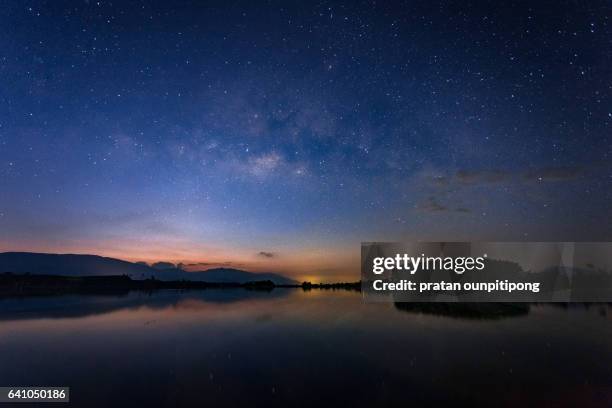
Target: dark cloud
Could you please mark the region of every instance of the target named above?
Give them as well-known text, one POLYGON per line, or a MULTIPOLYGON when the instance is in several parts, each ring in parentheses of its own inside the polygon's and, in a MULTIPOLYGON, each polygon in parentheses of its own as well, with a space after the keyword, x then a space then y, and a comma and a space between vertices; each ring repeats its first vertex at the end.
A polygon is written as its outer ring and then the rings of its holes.
POLYGON ((274 253, 265 251, 261 251, 258 253, 258 257, 259 256, 267 258, 272 258, 276 255, 274 253))
POLYGON ((450 182, 450 181, 449 177, 443 176, 436 176, 432 177, 432 182, 434 185, 441 186, 447 186, 450 182))
POLYGON ((422 211, 433 213, 450 212, 467 213, 471 213, 472 211, 471 209, 463 207, 452 208, 446 205, 441 203, 436 197, 430 196, 427 200, 420 204, 417 208, 422 211))
POLYGON ((526 180, 542 182, 543 181, 560 181, 575 180, 583 174, 583 169, 578 167, 546 167, 544 168, 529 171, 523 176, 526 180))
POLYGON ((455 209, 456 212, 465 213, 471 213, 472 211, 471 209, 463 207, 460 207, 455 209))
POLYGON ((510 171, 503 169, 460 169, 450 175, 438 174, 425 176, 436 189, 433 195, 418 204, 416 208, 421 211, 432 213, 454 212, 459 213, 471 213, 472 209, 463 206, 453 207, 444 202, 456 202, 445 195, 465 188, 474 187, 491 184, 502 183, 516 185, 534 182, 538 183, 547 182, 561 182, 574 180, 584 175, 585 169, 581 167, 560 166, 558 167, 546 167, 527 169, 518 169, 510 171))
POLYGON ((510 178, 510 174, 508 172, 501 170, 458 170, 455 176, 457 180, 461 183, 466 184, 475 184, 496 183, 506 181, 510 178))
POLYGON ((439 187, 445 187, 453 184, 466 185, 477 185, 497 183, 529 181, 546 182, 568 181, 579 178, 584 172, 584 168, 567 166, 565 167, 546 167, 528 170, 519 170, 511 171, 499 169, 486 169, 482 170, 460 169, 450 176, 438 175, 431 177, 432 184, 439 187))
POLYGON ((420 204, 418 207, 419 210, 427 212, 437 212, 448 211, 448 207, 439 203, 437 199, 434 197, 429 197, 425 202, 420 204))
POLYGON ((194 271, 205 270, 215 268, 238 268, 245 267, 245 263, 226 261, 224 262, 205 262, 187 263, 189 264, 181 263, 179 264, 179 268, 189 271, 194 271))

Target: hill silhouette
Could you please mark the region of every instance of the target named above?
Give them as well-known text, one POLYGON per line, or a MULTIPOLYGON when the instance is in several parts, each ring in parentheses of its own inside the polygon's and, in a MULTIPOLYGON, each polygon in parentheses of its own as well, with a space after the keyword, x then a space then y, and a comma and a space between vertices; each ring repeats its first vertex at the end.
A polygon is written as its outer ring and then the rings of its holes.
POLYGON ((188 272, 178 268, 158 269, 142 263, 135 263, 122 260, 94 255, 68 254, 56 254, 21 252, 5 252, 0 254, 0 273, 70 276, 110 276, 125 275, 136 280, 153 278, 164 281, 179 281, 183 280, 201 282, 237 283, 241 284, 256 281, 270 281, 277 285, 292 285, 298 283, 284 276, 273 273, 257 273, 231 268, 218 268, 195 272, 188 272))

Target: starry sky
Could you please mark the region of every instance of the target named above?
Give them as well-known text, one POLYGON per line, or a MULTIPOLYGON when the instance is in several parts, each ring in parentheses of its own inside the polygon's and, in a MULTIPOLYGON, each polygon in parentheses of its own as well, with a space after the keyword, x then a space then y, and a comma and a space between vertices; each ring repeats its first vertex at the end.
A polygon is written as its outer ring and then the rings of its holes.
POLYGON ((612 2, 595 0, 586 2, 443 2, 429 1, 383 2, 225 1, 219 2, 149 1, 14 1, 2 6, 0 18, 0 250, 90 253, 137 261, 183 262, 193 270, 223 265, 258 271, 273 271, 312 281, 358 280, 360 241, 433 240, 612 240, 612 2))

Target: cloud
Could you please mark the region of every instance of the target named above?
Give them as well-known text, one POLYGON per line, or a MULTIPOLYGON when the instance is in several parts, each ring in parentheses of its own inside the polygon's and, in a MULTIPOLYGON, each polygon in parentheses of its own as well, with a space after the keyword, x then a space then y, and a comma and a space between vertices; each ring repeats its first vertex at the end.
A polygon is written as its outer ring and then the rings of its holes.
POLYGON ((526 172, 524 176, 526 180, 542 182, 547 181, 555 182, 556 181, 562 181, 575 180, 583 174, 582 168, 576 167, 547 167, 533 170, 526 172))
POLYGON ((426 201, 420 204, 417 208, 422 211, 429 212, 437 212, 448 211, 448 207, 439 203, 435 197, 429 197, 426 201))
POLYGON ((258 257, 259 256, 267 258, 272 258, 276 255, 274 253, 265 251, 261 251, 258 253, 258 257))
POLYGON ((431 177, 431 180, 434 185, 439 186, 447 186, 450 182, 450 181, 449 177, 436 175, 436 176, 431 177))
POLYGON ((224 261, 220 262, 206 262, 184 263, 179 263, 179 268, 190 272, 206 270, 216 268, 242 268, 246 266, 244 263, 241 262, 224 261))
POLYGON ((471 213, 472 211, 471 209, 463 207, 459 207, 454 210, 454 211, 462 213, 471 213))
POLYGON ((568 167, 546 167, 528 170, 522 170, 520 169, 511 171, 500 169, 459 169, 455 173, 450 175, 442 174, 430 174, 426 176, 432 185, 439 187, 446 187, 452 185, 462 185, 467 186, 500 183, 518 183, 527 181, 548 182, 568 181, 579 178, 584 172, 582 168, 578 167, 568 167))
POLYGON ((510 178, 510 174, 508 172, 501 170, 458 170, 455 175, 456 180, 463 184, 475 184, 496 183, 506 181, 510 178))
POLYGON ((519 192, 523 195, 537 193, 529 185, 535 183, 545 183, 564 182, 577 179, 585 174, 585 169, 580 167, 564 166, 564 167, 519 168, 513 170, 499 169, 459 169, 453 172, 446 172, 437 170, 427 169, 419 174, 419 180, 426 182, 421 185, 432 187, 433 189, 427 188, 422 192, 424 199, 415 208, 421 211, 431 213, 460 213, 467 214, 473 212, 472 204, 479 205, 473 198, 479 196, 486 199, 486 196, 474 191, 475 188, 482 188, 486 186, 503 184, 506 188, 499 191, 512 192, 519 192), (467 201, 469 205, 463 205, 455 206, 456 203, 463 203, 467 201))
POLYGON ((470 208, 462 207, 452 208, 444 204, 441 204, 436 197, 430 196, 427 200, 417 206, 418 210, 431 213, 453 212, 462 213, 471 213, 472 211, 470 208))

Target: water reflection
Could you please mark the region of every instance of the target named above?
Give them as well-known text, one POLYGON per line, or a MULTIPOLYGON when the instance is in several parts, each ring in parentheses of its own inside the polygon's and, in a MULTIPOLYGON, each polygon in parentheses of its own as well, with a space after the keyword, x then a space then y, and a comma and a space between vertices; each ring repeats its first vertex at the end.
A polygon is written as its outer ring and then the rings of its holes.
POLYGON ((528 315, 530 308, 530 303, 472 303, 468 302, 464 303, 442 303, 394 302, 396 309, 411 313, 418 313, 457 318, 486 320, 489 319, 500 319, 528 315))
POLYGON ((99 294, 82 294, 18 297, 0 298, 0 320, 44 318, 81 317, 110 312, 121 309, 134 309, 145 306, 154 309, 160 309, 170 307, 176 307, 187 300, 217 303, 228 303, 249 300, 264 299, 269 300, 289 295, 288 289, 266 290, 249 290, 241 288, 229 289, 182 290, 164 290, 148 292, 142 291, 123 291, 115 293, 99 294))
POLYGON ((557 405, 603 406, 612 402, 612 325, 605 305, 566 309, 545 305, 530 305, 528 312, 506 319, 469 319, 417 308, 412 310, 394 304, 365 304, 358 293, 290 290, 255 293, 234 292, 179 292, 131 293, 126 296, 82 298, 77 297, 7 299, 0 301, 0 384, 71 385, 74 406, 120 406, 120 399, 132 405, 200 406, 294 406, 340 404, 355 406, 389 406, 457 404, 514 406, 529 400, 529 405, 557 405), (68 312, 81 306, 85 312, 68 312))

